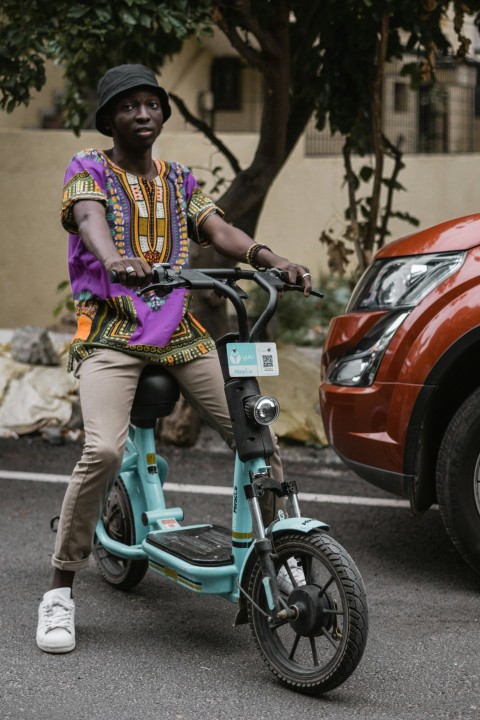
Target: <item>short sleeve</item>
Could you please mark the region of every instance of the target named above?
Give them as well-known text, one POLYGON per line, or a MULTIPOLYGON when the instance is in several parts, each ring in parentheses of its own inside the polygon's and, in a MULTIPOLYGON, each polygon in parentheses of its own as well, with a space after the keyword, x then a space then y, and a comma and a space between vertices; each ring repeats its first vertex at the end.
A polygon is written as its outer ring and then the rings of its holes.
POLYGON ((73 214, 73 205, 80 200, 97 200, 107 207, 107 197, 104 178, 104 168, 101 162, 94 162, 92 155, 85 151, 74 156, 67 169, 65 176, 61 214, 61 222, 64 229, 73 234, 78 234, 78 229, 73 214))
POLYGON ((223 217, 224 213, 213 201, 213 200, 203 193, 197 185, 191 192, 187 208, 188 233, 190 238, 198 244, 205 247, 210 245, 210 242, 202 238, 201 228, 206 219, 212 214, 217 213, 223 217))

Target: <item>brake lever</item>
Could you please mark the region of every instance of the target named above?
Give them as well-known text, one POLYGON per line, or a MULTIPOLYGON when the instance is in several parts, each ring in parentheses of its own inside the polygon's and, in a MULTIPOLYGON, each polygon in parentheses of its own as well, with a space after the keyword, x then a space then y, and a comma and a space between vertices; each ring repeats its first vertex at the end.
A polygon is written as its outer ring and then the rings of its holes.
POLYGON ((169 274, 169 270, 171 270, 171 265, 168 263, 159 263, 152 266, 153 273, 155 278, 154 282, 138 290, 136 295, 140 297, 145 294, 152 291, 159 297, 164 297, 172 292, 176 288, 185 286, 183 281, 177 277, 169 274))
MULTIPOLYGON (((286 271, 281 270, 277 268, 274 268, 267 271, 265 275, 269 277, 270 281, 277 289, 282 290, 280 289, 295 291, 302 291, 303 293, 304 287, 301 285, 288 283, 285 279, 288 275, 286 271)), ((322 298, 324 297, 324 293, 319 290, 314 290, 313 287, 310 291, 310 295, 322 298)))
MULTIPOLYGON (((284 285, 285 289, 299 291, 303 292, 304 288, 302 285, 292 284, 288 283, 284 283, 284 285)), ((324 293, 319 290, 314 290, 313 287, 310 291, 310 295, 312 295, 316 297, 322 298, 324 297, 324 293)))
POLYGON ((160 285, 157 283, 153 283, 137 290, 137 296, 140 297, 146 293, 153 291, 160 297, 163 297, 171 293, 174 288, 173 283, 172 286, 167 287, 160 285))

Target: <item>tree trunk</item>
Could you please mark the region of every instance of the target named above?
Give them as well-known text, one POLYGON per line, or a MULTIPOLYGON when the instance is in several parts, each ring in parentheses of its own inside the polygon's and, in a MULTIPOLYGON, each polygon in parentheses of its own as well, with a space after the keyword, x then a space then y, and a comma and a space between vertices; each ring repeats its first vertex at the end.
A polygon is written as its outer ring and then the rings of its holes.
MULTIPOLYGON (((253 51, 251 46, 243 43, 235 28, 230 27, 223 17, 219 8, 218 24, 232 44, 247 61, 262 73, 264 80, 263 108, 258 145, 251 166, 237 174, 227 191, 216 201, 225 213, 225 220, 254 237, 269 189, 304 130, 313 110, 314 104, 303 99, 292 101, 290 94, 290 68, 289 13, 288 4, 282 0, 277 0, 277 14, 274 26, 266 36, 249 11, 249 3, 243 4, 242 10, 248 14, 245 27, 255 34, 262 51, 253 51)), ((226 302, 210 291, 194 293, 192 312, 216 340, 229 331, 226 302)), ((190 254, 192 267, 231 267, 234 263, 218 254, 211 248, 201 248, 191 243, 190 254)), ((173 434, 180 437, 184 411, 180 408, 178 416, 171 421, 171 425, 179 424, 179 430, 174 429, 173 434)), ((276 243, 273 238, 266 241, 274 248, 276 243)))

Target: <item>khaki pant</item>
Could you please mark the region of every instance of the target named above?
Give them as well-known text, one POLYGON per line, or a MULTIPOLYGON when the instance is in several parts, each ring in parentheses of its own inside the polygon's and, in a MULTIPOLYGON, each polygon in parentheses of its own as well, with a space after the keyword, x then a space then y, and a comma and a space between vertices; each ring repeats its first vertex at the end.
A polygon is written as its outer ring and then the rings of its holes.
MULTIPOLYGON (((97 349, 78 368, 80 398, 85 431, 85 442, 83 453, 72 474, 62 506, 52 564, 62 570, 76 571, 86 566, 91 552, 95 528, 107 493, 117 475, 128 435, 130 412, 139 377, 146 363, 142 360, 126 353, 107 349, 97 349)), ((227 444, 233 449, 234 443, 229 414, 223 388, 223 379, 216 350, 183 365, 167 368, 177 381, 184 397, 209 425, 218 431, 227 444)), ((273 493, 266 493, 262 509, 265 521, 270 522, 275 511, 273 493)), ((277 443, 275 453, 271 460, 273 478, 282 482, 283 476, 277 443)), ((283 508, 283 502, 276 505, 283 508)))

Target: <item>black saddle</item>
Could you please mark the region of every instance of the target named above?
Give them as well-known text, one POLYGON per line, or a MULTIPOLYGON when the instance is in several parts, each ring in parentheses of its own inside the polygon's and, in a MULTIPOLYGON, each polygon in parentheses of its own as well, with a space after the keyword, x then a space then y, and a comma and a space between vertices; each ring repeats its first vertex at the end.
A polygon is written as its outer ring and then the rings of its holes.
POLYGON ((173 410, 176 403, 179 398, 180 393, 176 380, 163 367, 151 364, 146 366, 140 376, 131 411, 131 421, 133 425, 143 428, 154 427, 156 419, 169 415, 173 410))

